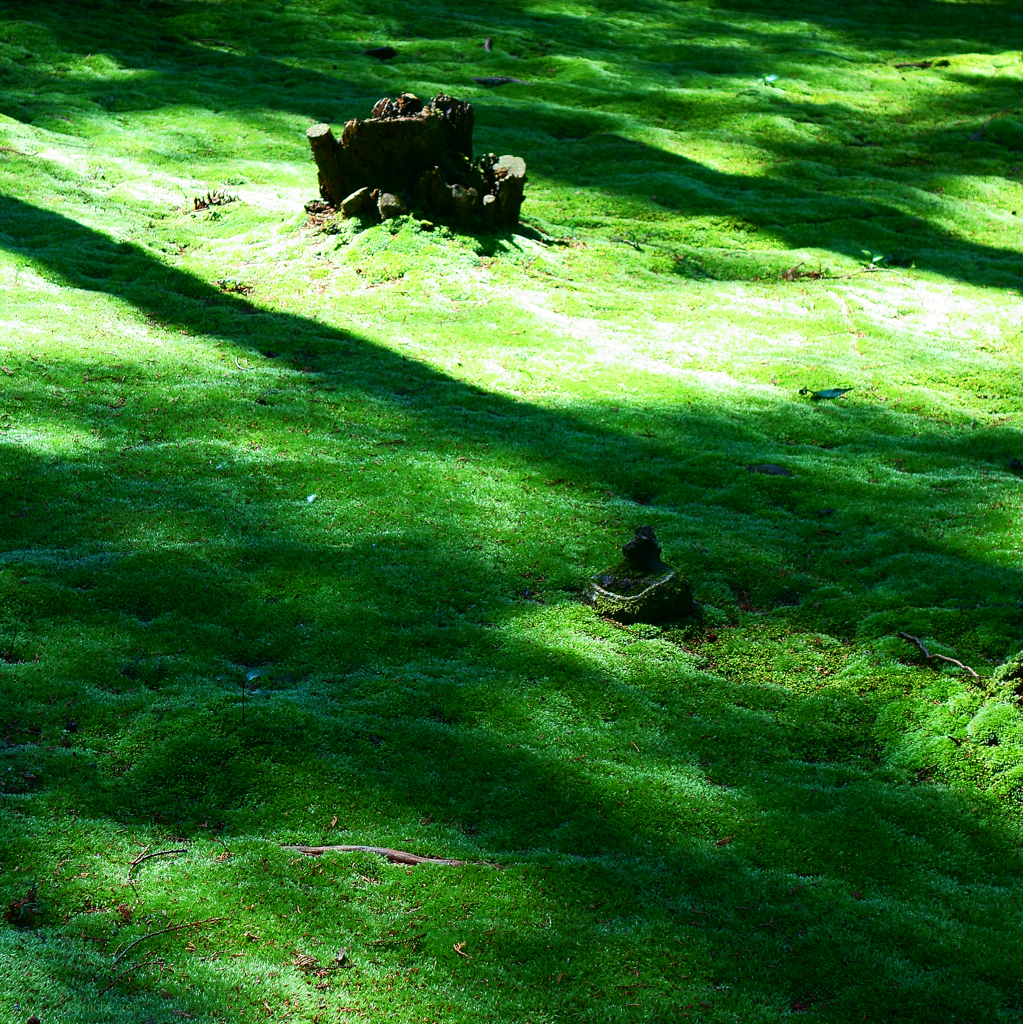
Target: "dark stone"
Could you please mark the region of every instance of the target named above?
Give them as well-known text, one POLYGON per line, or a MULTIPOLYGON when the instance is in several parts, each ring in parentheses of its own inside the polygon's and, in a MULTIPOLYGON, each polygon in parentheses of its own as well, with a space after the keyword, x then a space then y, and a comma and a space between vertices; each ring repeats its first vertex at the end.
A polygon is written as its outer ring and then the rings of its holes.
POLYGON ((490 88, 513 83, 520 84, 525 84, 522 80, 508 76, 485 76, 481 77, 474 77, 474 81, 486 87, 490 88))
POLYGON ((610 571, 596 576, 591 582, 590 599, 597 613, 625 624, 637 622, 656 624, 687 619, 699 614, 699 606, 694 602, 690 582, 661 560, 661 548, 651 527, 637 528, 636 536, 623 547, 624 562, 610 571))
POLYGON ((382 61, 390 59, 397 55, 397 51, 393 48, 389 46, 370 48, 362 53, 365 55, 370 56, 382 61))
POLYGON ((382 193, 379 197, 377 204, 381 219, 386 220, 399 216, 407 212, 408 208, 406 203, 400 196, 396 196, 390 193, 382 193))
POLYGON ((348 218, 366 213, 372 209, 373 205, 372 190, 367 187, 363 187, 347 196, 341 203, 340 208, 343 217, 348 218))
POLYGON ((772 464, 755 464, 747 466, 748 472, 768 475, 791 477, 793 475, 791 471, 783 467, 772 464))
POLYGON ((632 566, 648 572, 658 572, 665 568, 661 558, 662 549, 651 526, 644 526, 637 529, 635 537, 623 546, 622 551, 627 562, 632 566))

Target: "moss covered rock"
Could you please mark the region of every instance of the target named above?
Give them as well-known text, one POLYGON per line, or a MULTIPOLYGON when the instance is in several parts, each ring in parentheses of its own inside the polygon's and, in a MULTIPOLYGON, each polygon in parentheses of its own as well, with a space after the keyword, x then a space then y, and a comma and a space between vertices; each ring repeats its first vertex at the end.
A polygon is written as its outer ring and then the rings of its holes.
POLYGON ((593 578, 590 591, 591 602, 597 613, 625 624, 640 622, 655 624, 684 620, 698 614, 699 606, 694 602, 690 582, 661 560, 661 549, 651 527, 641 527, 636 532, 636 536, 623 547, 624 561, 614 568, 593 578))
POLYGON ((658 576, 628 577, 628 565, 620 570, 597 576, 592 583, 591 597, 594 609, 600 614, 625 624, 640 622, 655 624, 678 621, 694 616, 699 610, 693 599, 690 582, 671 569, 658 576))

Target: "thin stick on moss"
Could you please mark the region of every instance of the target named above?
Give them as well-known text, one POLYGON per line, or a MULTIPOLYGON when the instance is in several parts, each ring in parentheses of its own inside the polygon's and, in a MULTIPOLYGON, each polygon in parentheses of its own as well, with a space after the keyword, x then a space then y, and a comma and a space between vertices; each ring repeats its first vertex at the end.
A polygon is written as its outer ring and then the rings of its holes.
POLYGON ((1004 115, 1012 112, 1012 108, 1005 108, 1000 110, 986 119, 978 130, 971 135, 968 141, 981 141, 987 128, 994 120, 1004 115))
POLYGON ((899 631, 898 635, 905 640, 911 642, 917 646, 923 654, 926 660, 937 659, 957 666, 969 673, 975 680, 980 681, 979 675, 970 667, 958 660, 944 655, 930 653, 923 643, 919 639, 904 632, 899 631))
POLYGON ((130 967, 118 975, 103 989, 98 994, 98 996, 103 996, 115 986, 120 981, 127 976, 144 968, 155 965, 163 966, 163 959, 157 958, 150 961, 145 961, 137 965, 130 967))
POLYGON ((217 917, 178 925, 173 925, 163 929, 153 932, 147 933, 132 942, 119 953, 115 955, 113 962, 115 964, 125 957, 135 946, 147 940, 160 935, 189 928, 196 928, 204 924, 212 924, 221 922, 226 919, 217 917))
POLYGON ((295 851, 307 856, 319 856, 328 852, 363 852, 376 854, 384 857, 393 863, 409 865, 428 864, 435 864, 451 866, 462 866, 465 862, 459 860, 420 856, 410 853, 393 849, 359 845, 343 845, 321 846, 288 845, 282 848, 295 851))
MULTIPOLYGON (((132 872, 136 866, 148 859, 165 856, 179 854, 187 852, 187 848, 179 848, 149 853, 145 851, 134 860, 130 864, 127 872, 125 885, 130 883, 132 872)), ((146 851, 150 848, 146 846, 146 851)))

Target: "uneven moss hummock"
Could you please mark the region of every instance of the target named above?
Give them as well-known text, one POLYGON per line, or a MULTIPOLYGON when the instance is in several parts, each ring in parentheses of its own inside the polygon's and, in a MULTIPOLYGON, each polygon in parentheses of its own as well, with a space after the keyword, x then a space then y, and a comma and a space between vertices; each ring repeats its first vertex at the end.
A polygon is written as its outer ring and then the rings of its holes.
POLYGON ((1016 1021, 1023 945, 1023 712, 1012 694, 976 684, 956 666, 923 666, 899 631, 977 670, 985 684, 1023 638, 1021 317, 1023 161, 1016 143, 1023 34, 1018 2, 646 0, 643 4, 172 0, 105 3, 5 0, 0 22, 0 911, 0 1016, 5 1022, 346 1021, 772 1024, 789 1016, 837 1022, 1016 1021), (530 175, 521 231, 456 234, 406 216, 327 231, 302 209, 317 191, 305 131, 403 92, 456 94, 474 103, 479 150, 522 154, 530 175), (578 597, 639 521, 651 524, 706 614, 677 628, 603 620, 578 597), (298 861, 282 844, 386 846, 466 862, 408 869, 357 851, 298 861), (748 472, 748 465, 783 465, 792 476, 748 472), (852 388, 829 403, 799 393, 852 388), (197 211, 194 196, 238 197, 197 211), (383 63, 363 52, 386 44, 397 54, 383 63))

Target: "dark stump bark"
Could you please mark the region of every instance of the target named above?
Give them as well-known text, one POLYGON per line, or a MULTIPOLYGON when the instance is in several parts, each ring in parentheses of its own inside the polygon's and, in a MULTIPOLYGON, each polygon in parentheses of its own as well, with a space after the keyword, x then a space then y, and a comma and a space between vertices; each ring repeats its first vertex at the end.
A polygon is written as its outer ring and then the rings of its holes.
POLYGON ((339 148, 328 124, 320 123, 310 127, 306 133, 311 146, 319 177, 319 187, 321 198, 337 208, 348 193, 344 191, 344 184, 338 157, 339 148))
POLYGON ((463 230, 498 227, 518 224, 526 179, 525 162, 520 157, 486 155, 473 162, 472 139, 474 116, 472 105, 442 93, 425 104, 409 93, 393 99, 384 98, 377 102, 368 120, 348 120, 338 141, 327 124, 313 125, 307 132, 318 171, 321 197, 347 216, 369 214, 369 204, 355 197, 364 191, 396 197, 434 219, 453 223, 463 230))

